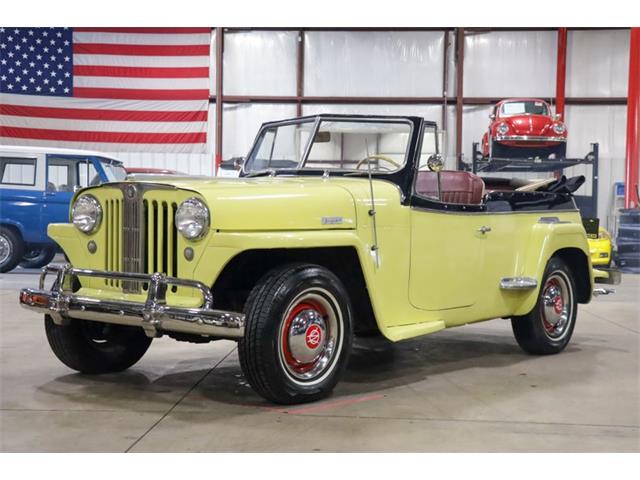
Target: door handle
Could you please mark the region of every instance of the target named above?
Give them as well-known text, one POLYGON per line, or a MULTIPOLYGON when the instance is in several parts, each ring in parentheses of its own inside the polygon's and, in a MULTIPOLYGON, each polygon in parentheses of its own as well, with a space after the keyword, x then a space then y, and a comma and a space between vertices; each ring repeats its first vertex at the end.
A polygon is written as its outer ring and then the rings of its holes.
POLYGON ((481 226, 477 231, 483 235, 492 230, 491 227, 485 226, 481 226))

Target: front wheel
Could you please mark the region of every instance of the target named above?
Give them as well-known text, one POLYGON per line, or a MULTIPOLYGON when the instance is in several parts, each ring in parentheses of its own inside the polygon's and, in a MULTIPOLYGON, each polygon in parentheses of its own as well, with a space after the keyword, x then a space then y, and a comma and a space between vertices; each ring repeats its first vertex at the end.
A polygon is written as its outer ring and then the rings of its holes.
POLYGON ((290 264, 274 269, 262 278, 252 290, 245 307, 246 327, 244 339, 239 342, 238 350, 242 369, 246 378, 255 391, 268 400, 278 403, 291 404, 317 400, 330 394, 346 364, 350 352, 352 333, 351 310, 348 295, 340 280, 330 271, 321 266, 306 264, 290 264))
POLYGON ((99 374, 123 371, 138 362, 147 350, 152 340, 146 336, 142 328, 81 320, 71 320, 69 324, 63 326, 55 324, 50 316, 45 315, 45 328, 48 341, 53 352, 59 360, 71 369, 87 374, 99 374))
POLYGON ((24 268, 40 268, 50 264, 56 253, 54 246, 46 246, 44 247, 30 250, 25 253, 19 265, 24 268))
POLYGON ((575 284, 571 270, 563 260, 557 257, 552 257, 548 263, 545 272, 536 305, 529 314, 511 319, 514 336, 522 349, 531 354, 541 355, 558 353, 562 351, 570 341, 573 331, 577 314, 577 305, 575 284))

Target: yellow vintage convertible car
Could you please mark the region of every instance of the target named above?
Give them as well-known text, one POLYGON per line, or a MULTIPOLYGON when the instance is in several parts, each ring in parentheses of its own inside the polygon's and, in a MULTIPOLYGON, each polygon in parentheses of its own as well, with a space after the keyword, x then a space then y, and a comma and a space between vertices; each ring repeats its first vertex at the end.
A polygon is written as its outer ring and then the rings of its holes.
MULTIPOLYGON (((259 394, 272 401, 287 404, 314 400, 330 394, 346 364, 354 335, 379 334, 394 342, 470 323, 502 317, 510 318, 515 338, 524 350, 535 355, 562 352, 572 336, 580 303, 589 303, 595 282, 586 235, 571 192, 579 182, 564 178, 538 187, 499 191, 473 173, 442 170, 435 124, 416 117, 392 117, 319 115, 263 124, 238 178, 150 177, 87 188, 75 193, 69 224, 50 224, 48 234, 64 249, 70 264, 46 266, 38 289, 22 289, 19 300, 24 307, 44 314, 47 338, 55 355, 70 368, 89 374, 121 371, 132 366, 143 356, 153 338, 166 335, 180 341, 207 342, 218 339, 237 339, 240 362, 246 379, 259 394)), ((615 282, 614 271, 597 275, 615 282)))

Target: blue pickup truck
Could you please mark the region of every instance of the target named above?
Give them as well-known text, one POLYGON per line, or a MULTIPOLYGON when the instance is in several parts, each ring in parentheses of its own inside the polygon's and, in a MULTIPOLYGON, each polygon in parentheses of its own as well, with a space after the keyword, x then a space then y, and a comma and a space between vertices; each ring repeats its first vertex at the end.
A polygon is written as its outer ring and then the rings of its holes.
POLYGON ((77 150, 34 147, 0 146, 0 273, 8 272, 18 265, 28 268, 38 268, 47 264, 52 260, 58 247, 47 235, 48 223, 63 223, 69 220, 69 205, 74 192, 81 188, 106 182, 123 180, 127 175, 120 161, 97 152, 77 150))

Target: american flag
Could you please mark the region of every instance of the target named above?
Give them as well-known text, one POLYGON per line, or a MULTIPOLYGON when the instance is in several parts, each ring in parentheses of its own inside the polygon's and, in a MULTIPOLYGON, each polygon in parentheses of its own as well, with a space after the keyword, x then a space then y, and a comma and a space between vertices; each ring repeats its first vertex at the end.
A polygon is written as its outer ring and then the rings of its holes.
POLYGON ((209 75, 211 28, 56 28, 0 27, 0 143, 7 145, 39 145, 113 151, 141 152, 203 153, 206 147, 207 123, 210 90, 209 75))

